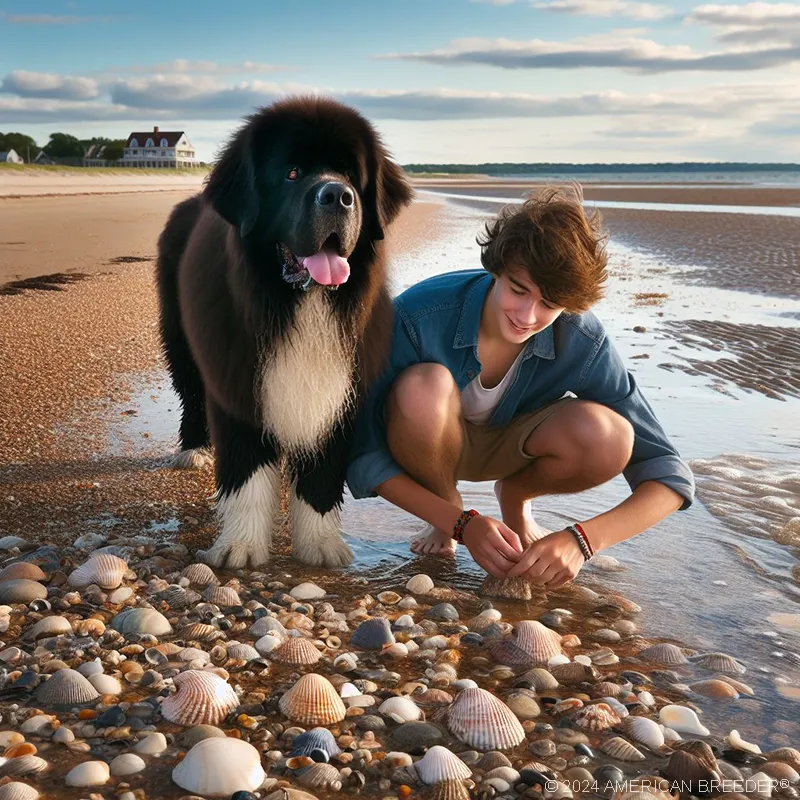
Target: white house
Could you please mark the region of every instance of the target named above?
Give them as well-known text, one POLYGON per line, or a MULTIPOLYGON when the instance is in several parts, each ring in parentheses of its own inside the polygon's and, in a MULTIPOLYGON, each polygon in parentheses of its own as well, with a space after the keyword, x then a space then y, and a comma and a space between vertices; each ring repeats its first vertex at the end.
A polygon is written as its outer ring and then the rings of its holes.
POLYGON ((160 131, 159 127, 155 126, 152 132, 135 132, 131 133, 125 145, 123 158, 117 163, 121 166, 130 167, 169 168, 197 166, 196 152, 184 131, 160 131))
POLYGON ((6 163, 23 164, 25 160, 17 154, 15 150, 11 149, 8 151, 0 152, 0 163, 6 163))

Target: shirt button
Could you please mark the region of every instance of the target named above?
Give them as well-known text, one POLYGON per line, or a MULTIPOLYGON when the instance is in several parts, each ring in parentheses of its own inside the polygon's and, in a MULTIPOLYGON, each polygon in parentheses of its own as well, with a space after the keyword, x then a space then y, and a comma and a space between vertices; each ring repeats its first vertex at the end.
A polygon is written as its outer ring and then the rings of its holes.
POLYGON ((470 378, 474 376, 474 370, 470 369, 467 372, 468 377, 470 377, 470 378))

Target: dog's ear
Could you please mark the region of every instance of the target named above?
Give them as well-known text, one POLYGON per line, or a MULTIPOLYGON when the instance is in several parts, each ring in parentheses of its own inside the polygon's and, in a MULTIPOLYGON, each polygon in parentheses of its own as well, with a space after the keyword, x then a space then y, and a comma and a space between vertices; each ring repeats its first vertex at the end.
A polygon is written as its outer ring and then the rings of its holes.
POLYGON ((239 229, 241 235, 246 236, 253 228, 259 215, 259 205, 252 149, 251 127, 249 123, 237 132, 230 141, 208 177, 204 191, 205 198, 224 219, 239 229))
POLYGON ((364 204, 369 220, 368 230, 371 241, 383 240, 386 229, 404 207, 410 203, 413 197, 413 192, 401 167, 391 160, 386 150, 376 135, 372 147, 369 168, 370 172, 364 195, 364 204))

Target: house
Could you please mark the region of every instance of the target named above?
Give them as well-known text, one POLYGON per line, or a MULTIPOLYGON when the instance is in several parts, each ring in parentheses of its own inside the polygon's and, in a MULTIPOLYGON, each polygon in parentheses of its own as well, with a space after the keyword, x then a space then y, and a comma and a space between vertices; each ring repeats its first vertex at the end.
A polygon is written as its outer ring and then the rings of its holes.
POLYGON ((117 163, 121 166, 131 167, 172 168, 194 166, 198 164, 195 150, 184 131, 160 131, 159 127, 155 126, 152 132, 132 132, 125 145, 123 158, 117 163))
POLYGON ((83 166, 90 167, 101 167, 114 166, 116 163, 105 159, 104 154, 107 145, 99 144, 92 144, 87 149, 82 162, 83 166))
POLYGON ((34 164, 43 165, 54 165, 58 162, 51 157, 43 150, 41 150, 34 159, 33 162, 34 164))
POLYGON ((4 163, 23 164, 24 160, 17 154, 15 150, 11 149, 8 151, 0 152, 0 163, 4 163))

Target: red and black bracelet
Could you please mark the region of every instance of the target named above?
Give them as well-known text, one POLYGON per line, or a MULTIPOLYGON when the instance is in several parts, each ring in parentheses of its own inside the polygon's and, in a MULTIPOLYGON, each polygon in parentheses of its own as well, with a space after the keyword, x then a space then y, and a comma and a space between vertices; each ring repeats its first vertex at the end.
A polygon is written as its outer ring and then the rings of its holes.
POLYGON ((463 544, 463 538, 464 530, 468 522, 475 516, 480 516, 479 512, 473 509, 462 512, 453 528, 452 537, 457 544, 463 544))
POLYGON ((585 561, 587 561, 594 555, 594 551, 586 533, 582 526, 577 522, 566 527, 566 530, 568 530, 572 533, 578 544, 585 561))

